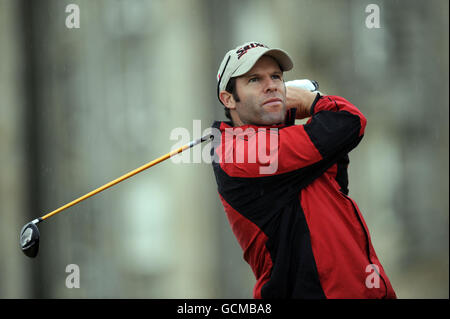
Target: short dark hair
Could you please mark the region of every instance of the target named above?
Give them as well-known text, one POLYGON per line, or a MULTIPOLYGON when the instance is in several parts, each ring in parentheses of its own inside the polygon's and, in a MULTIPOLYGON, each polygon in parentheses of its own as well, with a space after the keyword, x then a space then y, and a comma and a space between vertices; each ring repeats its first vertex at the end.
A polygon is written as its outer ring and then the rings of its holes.
MULTIPOLYGON (((227 85, 225 90, 230 93, 231 93, 233 97, 236 102, 240 102, 240 99, 237 93, 236 86, 236 77, 234 77, 230 79, 227 85)), ((228 119, 232 120, 230 112, 230 110, 228 107, 224 106, 225 115, 228 119)))

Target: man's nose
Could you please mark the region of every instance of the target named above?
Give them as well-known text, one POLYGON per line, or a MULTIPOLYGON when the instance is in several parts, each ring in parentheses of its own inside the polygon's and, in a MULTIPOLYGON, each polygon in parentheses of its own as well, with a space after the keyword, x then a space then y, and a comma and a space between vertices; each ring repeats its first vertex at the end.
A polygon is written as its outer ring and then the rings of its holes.
POLYGON ((276 91, 278 90, 278 86, 275 80, 270 77, 266 79, 265 84, 265 92, 271 92, 276 91))

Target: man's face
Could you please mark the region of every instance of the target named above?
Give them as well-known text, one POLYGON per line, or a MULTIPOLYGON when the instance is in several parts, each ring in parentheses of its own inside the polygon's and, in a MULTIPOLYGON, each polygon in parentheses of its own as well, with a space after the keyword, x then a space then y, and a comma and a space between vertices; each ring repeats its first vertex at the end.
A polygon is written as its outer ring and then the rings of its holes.
POLYGON ((236 104, 236 111, 242 124, 267 125, 271 125, 284 122, 286 110, 286 90, 283 78, 283 74, 278 64, 272 57, 266 56, 262 56, 248 73, 242 76, 236 78, 236 91, 240 99, 236 104))

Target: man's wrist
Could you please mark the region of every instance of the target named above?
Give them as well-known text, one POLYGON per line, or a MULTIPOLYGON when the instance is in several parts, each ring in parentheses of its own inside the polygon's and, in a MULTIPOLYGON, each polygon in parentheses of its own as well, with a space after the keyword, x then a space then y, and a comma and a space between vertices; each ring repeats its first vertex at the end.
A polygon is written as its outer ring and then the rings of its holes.
POLYGON ((316 96, 310 107, 310 114, 311 116, 314 115, 314 111, 315 105, 316 105, 318 101, 322 96, 320 93, 321 92, 317 92, 316 96))
POLYGON ((309 117, 313 114, 313 107, 317 99, 318 99, 317 94, 321 92, 318 91, 320 85, 315 81, 307 79, 300 79, 286 82, 287 96, 287 107, 295 107, 297 110, 296 115, 296 119, 301 119, 309 117))
POLYGON ((318 93, 306 91, 302 91, 301 97, 298 101, 296 119, 301 119, 306 118, 312 115, 311 110, 313 106, 316 99, 318 93))

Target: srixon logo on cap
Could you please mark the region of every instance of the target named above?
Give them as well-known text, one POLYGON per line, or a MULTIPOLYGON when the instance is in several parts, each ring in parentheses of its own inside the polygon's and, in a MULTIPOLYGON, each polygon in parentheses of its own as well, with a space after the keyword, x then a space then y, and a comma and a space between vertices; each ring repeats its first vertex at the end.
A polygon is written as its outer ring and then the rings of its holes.
POLYGON ((239 60, 249 49, 250 49, 258 47, 268 47, 263 44, 254 42, 255 43, 251 43, 243 47, 238 49, 236 52, 239 60))

